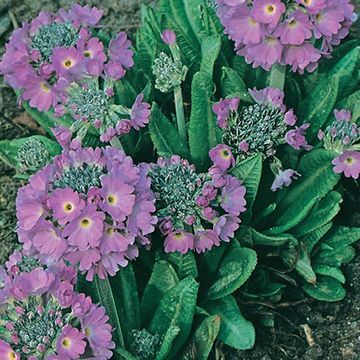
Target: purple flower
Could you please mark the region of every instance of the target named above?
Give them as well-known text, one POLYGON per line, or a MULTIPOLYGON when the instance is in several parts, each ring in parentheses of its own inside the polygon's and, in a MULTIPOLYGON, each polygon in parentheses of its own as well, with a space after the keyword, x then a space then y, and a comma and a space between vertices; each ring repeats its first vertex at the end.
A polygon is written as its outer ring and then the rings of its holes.
POLYGON ((161 37, 162 41, 167 45, 174 45, 176 42, 176 36, 175 32, 170 29, 166 29, 166 30, 162 32, 161 37))
POLYGON ((67 14, 64 11, 60 13, 63 17, 64 22, 71 21, 73 26, 77 27, 84 26, 95 26, 99 22, 103 15, 103 11, 98 9, 95 7, 90 8, 87 4, 86 6, 82 6, 78 4, 74 4, 67 14))
POLYGON ((86 341, 84 341, 85 335, 81 333, 78 329, 75 328, 70 325, 66 325, 62 330, 61 336, 58 339, 56 347, 57 353, 61 356, 71 359, 78 359, 80 355, 82 355, 85 351, 86 345, 86 341))
POLYGON ((226 171, 227 170, 235 164, 235 159, 233 155, 229 146, 222 144, 220 144, 210 150, 209 155, 215 166, 219 167, 222 171, 226 171))
POLYGON ((3 358, 5 360, 20 360, 20 356, 19 353, 15 353, 11 346, 6 342, 2 340, 0 340, 0 354, 3 358))
POLYGON ((106 65, 105 67, 105 71, 106 75, 115 80, 119 80, 124 77, 126 72, 122 65, 118 63, 113 61, 109 61, 106 65))
POLYGON ((212 230, 206 230, 202 231, 198 231, 195 236, 194 243, 194 247, 197 253, 202 253, 208 250, 211 250, 213 246, 219 246, 220 244, 220 240, 218 235, 216 231, 212 230))
POLYGON ((335 109, 334 112, 334 113, 336 120, 340 121, 344 121, 349 122, 351 120, 352 116, 351 112, 348 110, 344 110, 346 109, 339 110, 335 109))
POLYGON ((294 126, 295 125, 297 121, 297 117, 294 113, 294 111, 292 108, 285 113, 284 120, 286 124, 290 126, 294 126))
POLYGON ((310 123, 306 123, 298 127, 296 125, 295 129, 288 131, 285 137, 287 143, 294 148, 294 149, 299 150, 302 148, 308 151, 312 149, 312 146, 308 144, 306 139, 305 136, 306 130, 310 127, 310 123))
POLYGON ((276 191, 283 188, 283 186, 289 187, 293 179, 297 179, 300 174, 297 172, 291 169, 286 169, 288 170, 282 170, 277 174, 273 183, 272 184, 271 189, 272 191, 276 191))
POLYGON ((231 176, 226 176, 226 183, 222 190, 221 195, 222 199, 221 203, 221 207, 227 212, 232 215, 239 216, 240 213, 246 211, 245 204, 246 206, 245 194, 246 190, 244 186, 241 186, 241 182, 236 178, 231 176))
POLYGON ((109 50, 110 56, 113 61, 118 63, 124 67, 128 69, 134 65, 133 56, 133 51, 129 49, 131 45, 131 41, 127 39, 127 35, 125 32, 121 32, 115 37, 117 38, 112 39, 109 45, 109 50))
POLYGON ((68 129, 64 127, 60 126, 57 126, 51 129, 58 143, 64 148, 68 146, 70 144, 72 136, 72 132, 68 129))
POLYGON ((144 94, 142 93, 137 96, 137 97, 132 107, 131 112, 131 118, 132 126, 137 130, 141 129, 140 128, 145 126, 149 121, 151 112, 150 108, 150 104, 143 102, 144 94))
POLYGON ((56 72, 59 77, 64 76, 68 76, 74 72, 83 59, 83 56, 79 50, 74 47, 66 48, 62 48, 58 47, 53 49, 53 54, 51 60, 54 66, 56 72))
POLYGON ((249 89, 249 92, 252 98, 259 104, 271 104, 272 106, 281 108, 283 110, 285 109, 283 101, 284 101, 284 97, 285 95, 283 91, 277 88, 274 88, 268 87, 266 88, 261 90, 253 89, 249 89))
POLYGON ((282 14, 285 12, 286 8, 284 4, 279 0, 253 0, 253 6, 251 10, 251 14, 254 18, 257 21, 264 24, 268 24, 270 27, 275 28, 278 23, 282 14))
POLYGON ((189 250, 193 250, 194 248, 194 235, 190 233, 183 231, 179 230, 171 233, 167 236, 165 240, 164 245, 165 252, 169 253, 171 252, 175 252, 177 251, 183 254, 186 254, 189 250))
POLYGON ((360 170, 360 152, 356 151, 344 151, 342 154, 335 158, 332 162, 333 165, 335 165, 334 170, 335 173, 342 173, 348 178, 352 177, 353 179, 357 179, 359 178, 360 170))
POLYGON ((239 218, 233 215, 224 215, 219 218, 218 219, 214 226, 214 229, 217 233, 220 239, 226 242, 230 242, 231 238, 233 238, 236 230, 239 228, 239 224, 240 220, 239 218))
POLYGON ((305 7, 313 13, 317 13, 320 10, 324 9, 326 6, 327 0, 296 0, 296 2, 297 2, 305 7))
POLYGON ((25 100, 29 100, 30 106, 36 108, 40 111, 47 111, 56 103, 57 99, 57 94, 53 90, 51 86, 47 82, 47 81, 39 77, 33 76, 35 77, 28 77, 24 83, 24 91, 21 97, 25 100))
POLYGON ((212 108, 214 113, 217 115, 217 123, 220 128, 225 128, 227 125, 227 121, 230 115, 231 110, 232 111, 236 111, 238 107, 240 102, 240 98, 236 97, 234 98, 224 99, 220 99, 219 103, 214 104, 212 108))

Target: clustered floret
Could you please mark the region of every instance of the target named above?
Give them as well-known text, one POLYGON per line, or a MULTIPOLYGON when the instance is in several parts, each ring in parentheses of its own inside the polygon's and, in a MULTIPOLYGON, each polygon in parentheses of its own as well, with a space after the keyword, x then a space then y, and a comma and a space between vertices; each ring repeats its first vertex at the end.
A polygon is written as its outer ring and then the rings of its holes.
POLYGON ((18 231, 19 239, 28 253, 36 253, 56 261, 62 258, 79 267, 80 272, 87 274, 87 279, 92 280, 96 273, 102 279, 108 274, 115 275, 119 268, 127 266, 129 260, 135 259, 138 255, 140 246, 151 244, 147 236, 153 231, 156 218, 152 214, 155 210, 155 200, 150 188, 150 182, 142 168, 133 164, 132 159, 119 150, 109 147, 101 149, 83 148, 73 141, 70 148, 64 149, 63 153, 55 158, 53 162, 30 178, 29 184, 19 190, 17 200, 18 231))
POLYGON ((292 71, 302 73, 306 70, 310 72, 316 69, 321 56, 330 56, 334 46, 339 44, 349 34, 349 29, 354 19, 354 7, 350 4, 350 0, 254 0, 250 1, 242 0, 217 0, 217 12, 227 34, 235 43, 237 54, 245 57, 246 62, 256 67, 260 66, 269 71, 274 64, 291 65, 292 71))
POLYGON ((93 304, 91 298, 75 292, 74 288, 76 281, 76 269, 61 262, 45 264, 34 258, 26 256, 21 251, 15 251, 10 257, 5 269, 0 268, 0 301, 2 308, 0 319, 2 330, 0 334, 0 352, 1 358, 14 360, 25 359, 34 360, 38 359, 51 360, 60 359, 64 360, 83 359, 91 357, 101 359, 110 359, 115 345, 111 338, 112 327, 108 322, 109 318, 105 313, 105 309, 98 305, 93 304))
POLYGON ((156 197, 156 214, 159 219, 159 227, 162 234, 166 236, 164 244, 166 252, 173 252, 177 251, 184 254, 191 250, 201 253, 209 250, 214 246, 219 246, 222 240, 227 242, 234 236, 234 232, 238 229, 240 221, 240 213, 245 211, 246 202, 244 197, 246 190, 238 179, 228 174, 227 171, 233 164, 234 159, 230 149, 220 150, 216 148, 211 150, 210 155, 214 162, 208 173, 197 173, 194 165, 190 165, 188 161, 174 155, 169 159, 159 158, 157 163, 145 166, 152 181, 151 187, 156 197))
POLYGON ((89 127, 93 126, 100 129, 103 141, 109 141, 116 135, 121 135, 129 132, 131 128, 139 129, 149 121, 149 104, 142 102, 144 95, 139 95, 131 109, 114 104, 114 83, 125 76, 126 70, 133 66, 133 52, 130 48, 131 44, 125 32, 121 32, 111 40, 107 48, 101 39, 93 35, 96 27, 102 16, 103 12, 94 7, 75 5, 68 11, 62 9, 56 14, 42 12, 30 24, 26 23, 12 34, 10 41, 6 46, 6 51, 0 64, 0 72, 4 75, 6 82, 19 91, 21 100, 28 100, 30 105, 40 111, 47 111, 53 108, 56 116, 61 116, 68 112, 76 120, 71 129, 79 131, 79 138, 84 137, 89 127))
POLYGON ((305 136, 305 131, 311 124, 305 123, 299 127, 295 126, 297 121, 296 115, 292 109, 287 111, 284 102, 284 92, 275 88, 266 88, 262 90, 249 90, 251 96, 256 104, 240 107, 240 98, 235 98, 223 99, 219 102, 213 105, 213 110, 217 116, 217 124, 223 131, 223 142, 231 147, 232 151, 241 159, 261 152, 265 157, 275 156, 277 146, 287 143, 294 148, 298 150, 302 149, 309 150, 312 148, 307 142, 305 136))

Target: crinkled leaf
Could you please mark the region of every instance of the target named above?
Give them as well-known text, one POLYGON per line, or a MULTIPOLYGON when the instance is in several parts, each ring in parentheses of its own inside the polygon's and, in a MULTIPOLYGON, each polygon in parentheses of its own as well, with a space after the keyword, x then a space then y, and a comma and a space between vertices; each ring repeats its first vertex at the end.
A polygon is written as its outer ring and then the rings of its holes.
POLYGON ((231 294, 240 287, 248 280, 256 266, 257 262, 257 256, 254 250, 247 248, 240 248, 229 252, 223 259, 216 278, 214 282, 207 292, 206 299, 213 300, 219 299, 231 294))
POLYGON ((311 253, 314 248, 319 242, 326 233, 330 230, 332 226, 332 222, 330 222, 317 229, 310 232, 304 236, 299 239, 306 245, 306 246, 309 253, 311 253))
POLYGON ((360 239, 360 227, 355 227, 351 228, 343 226, 334 226, 331 232, 328 233, 325 240, 326 245, 336 250, 344 248, 354 243, 360 239))
POLYGON ((239 97, 240 99, 251 103, 253 101, 243 80, 237 72, 232 69, 228 67, 223 67, 222 72, 222 93, 223 97, 239 97))
POLYGON ((346 293, 340 282, 332 277, 326 276, 322 276, 320 275, 316 284, 312 285, 308 283, 304 284, 303 288, 307 294, 316 299, 322 301, 332 302, 337 301, 344 299, 346 293))
MULTIPOLYGON (((171 351, 173 342, 179 333, 181 329, 179 327, 175 326, 170 326, 165 335, 164 336, 161 346, 156 356, 155 360, 163 360, 167 359, 171 351)), ((178 303, 177 308, 178 311, 180 307, 178 303)))
POLYGON ((326 276, 332 277, 340 282, 340 283, 345 284, 346 280, 344 275, 341 270, 335 267, 333 267, 325 265, 315 265, 314 267, 314 271, 318 274, 326 276))
POLYGON ((214 35, 209 37, 205 37, 202 42, 201 47, 202 58, 201 62, 200 71, 207 73, 211 76, 213 75, 214 66, 217 59, 219 55, 221 47, 221 37, 218 35, 214 35))
POLYGON ((194 254, 191 252, 185 253, 187 254, 182 254, 178 252, 174 252, 166 255, 166 260, 169 261, 176 271, 177 274, 180 279, 190 276, 196 279, 198 275, 198 271, 196 262, 194 254))
POLYGON ((218 300, 208 302, 205 306, 205 308, 209 313, 220 316, 221 324, 218 339, 227 345, 239 350, 245 350, 253 347, 255 340, 255 330, 253 324, 249 321, 245 319, 241 313, 237 303, 233 296, 230 295, 226 297, 218 300))
POLYGON ((344 248, 344 247, 339 249, 331 250, 325 248, 323 243, 320 248, 322 250, 317 253, 315 257, 314 264, 319 265, 326 265, 335 267, 339 267, 348 263, 355 257, 356 253, 353 247, 349 246, 344 248))

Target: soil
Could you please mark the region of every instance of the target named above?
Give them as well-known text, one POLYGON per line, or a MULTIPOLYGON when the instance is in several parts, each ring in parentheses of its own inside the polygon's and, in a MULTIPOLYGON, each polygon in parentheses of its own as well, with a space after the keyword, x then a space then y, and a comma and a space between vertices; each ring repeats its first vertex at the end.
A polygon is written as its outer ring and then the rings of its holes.
MULTIPOLYGON (((235 360, 327 360, 360 359, 360 246, 357 257, 346 269, 348 294, 344 301, 337 303, 330 303, 308 302, 274 312, 275 320, 275 327, 269 330, 261 327, 257 327, 257 343, 253 350, 235 352, 218 344, 217 349, 218 359, 235 360)), ((42 10, 55 11, 61 7, 69 6, 73 0, 0 0, 0 55, 3 51, 4 44, 15 24, 32 19, 42 10)), ((101 24, 112 34, 124 29, 132 35, 140 22, 140 6, 145 3, 150 4, 152 0, 89 0, 78 2, 103 8, 105 17, 101 24)), ((8 88, 0 77, 0 139, 10 139, 40 132, 35 123, 17 106, 16 97, 12 90, 8 88)), ((13 178, 13 171, 0 161, 0 248, 9 250, 15 245, 15 208, 14 193, 20 184, 13 178)), ((360 20, 352 35, 354 37, 359 35, 360 20)), ((358 213, 353 225, 360 225, 358 213)), ((0 259, 7 255, 0 252, 0 259)), ((360 1, 356 0, 357 6, 360 1)))

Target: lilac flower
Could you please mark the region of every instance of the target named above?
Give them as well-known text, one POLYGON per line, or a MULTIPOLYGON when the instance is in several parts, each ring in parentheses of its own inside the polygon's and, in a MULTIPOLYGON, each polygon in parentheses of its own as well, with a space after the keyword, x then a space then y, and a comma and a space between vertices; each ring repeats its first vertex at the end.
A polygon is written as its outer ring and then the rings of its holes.
POLYGON ((175 32, 170 29, 166 29, 161 35, 161 38, 163 42, 167 45, 174 45, 176 42, 176 36, 175 32))
POLYGON ((305 135, 306 130, 310 127, 310 123, 306 123, 298 127, 296 126, 294 130, 290 130, 285 136, 286 142, 295 149, 299 150, 302 148, 308 151, 312 149, 312 146, 308 144, 305 135))
POLYGON ((233 155, 229 146, 223 144, 219 144, 214 148, 210 150, 209 155, 214 164, 219 167, 222 171, 225 171, 235 164, 235 159, 233 155))
POLYGON ((190 233, 183 231, 178 230, 180 231, 173 232, 167 235, 167 236, 164 243, 164 248, 167 253, 173 252, 177 251, 183 254, 186 254, 189 250, 193 250, 194 248, 194 235, 190 233))
POLYGON ((214 113, 217 115, 217 123, 220 128, 225 128, 227 125, 227 121, 232 111, 236 111, 238 107, 240 102, 240 98, 236 97, 232 98, 226 99, 220 99, 219 103, 214 104, 212 108, 214 113))
POLYGON ((246 61, 256 67, 261 66, 268 71, 274 64, 289 65, 294 72, 314 71, 321 56, 329 56, 332 51, 334 45, 339 45, 349 32, 354 13, 354 9, 349 0, 336 1, 332 0, 313 0, 309 1, 301 0, 291 1, 269 0, 235 1, 216 0, 217 6, 217 13, 225 29, 225 33, 235 42, 235 50, 238 55, 244 56, 246 61), (321 41, 313 42, 314 37, 321 41))
POLYGON ((335 158, 332 162, 333 165, 335 165, 334 170, 335 173, 342 173, 348 178, 352 177, 353 179, 357 179, 359 178, 360 170, 360 152, 356 151, 344 151, 342 154, 335 158))
POLYGON ((350 111, 345 109, 339 110, 335 109, 334 112, 334 113, 336 120, 340 121, 344 121, 349 122, 351 119, 352 115, 350 111))
POLYGON ((81 62, 84 56, 79 52, 79 50, 74 47, 69 48, 54 48, 53 53, 51 60, 54 66, 56 72, 59 77, 67 76, 73 73, 81 62))
POLYGON ((219 145, 209 153, 215 163, 207 173, 197 173, 195 167, 178 156, 173 156, 169 159, 159 158, 157 164, 152 164, 146 168, 151 179, 151 186, 157 200, 155 213, 159 220, 159 228, 162 234, 166 236, 164 244, 165 252, 172 252, 177 251, 183 253, 194 250, 200 253, 209 250, 214 246, 219 246, 221 241, 229 241, 240 222, 240 213, 245 211, 245 187, 234 177, 227 174, 227 170, 233 162, 230 155, 228 159, 218 161, 216 153, 227 147, 219 145))
POLYGON ((297 172, 291 169, 286 169, 288 170, 281 170, 276 176, 274 181, 271 186, 271 191, 276 191, 283 188, 283 186, 289 187, 293 179, 297 179, 300 174, 297 172))
POLYGON ((74 4, 71 9, 67 13, 63 11, 60 14, 64 21, 65 22, 70 20, 74 24, 72 25, 76 27, 85 26, 95 26, 99 22, 103 15, 103 11, 98 9, 95 7, 90 8, 87 4, 86 6, 82 6, 78 4, 74 4))
POLYGON ((109 359, 113 356, 111 350, 115 347, 111 334, 112 329, 108 322, 109 318, 106 316, 104 308, 93 304, 90 297, 75 292, 74 287, 76 280, 76 270, 60 262, 56 265, 45 265, 37 259, 23 255, 14 264, 20 271, 9 273, 8 280, 9 293, 4 297, 0 319, 1 323, 5 325, 0 335, 0 352, 1 358, 12 359, 20 359, 20 355, 30 359, 40 359, 47 353, 46 359, 80 359, 86 350, 87 357, 109 359))
POLYGON ((130 39, 129 41, 125 32, 120 32, 110 43, 109 48, 110 58, 121 65, 127 69, 131 68, 134 64, 133 57, 133 51, 129 49, 131 45, 130 39))
POLYGON ((150 108, 150 104, 143 102, 144 94, 142 93, 138 95, 132 107, 131 112, 131 118, 132 126, 137 130, 141 129, 140 128, 145 126, 149 121, 151 111, 150 108))
POLYGON ((150 187, 150 180, 142 169, 134 165, 131 159, 119 150, 109 147, 102 149, 83 148, 77 144, 66 147, 61 155, 56 157, 53 163, 30 178, 30 183, 21 189, 17 200, 19 240, 23 243, 28 252, 56 261, 63 257, 72 264, 78 266, 80 271, 86 274, 90 281, 95 274, 103 278, 109 274, 114 276, 121 266, 126 266, 131 257, 138 253, 137 248, 150 245, 147 235, 153 232, 157 219, 153 214, 155 210, 155 199, 150 187), (113 227, 115 229, 112 237, 108 233, 113 227))

